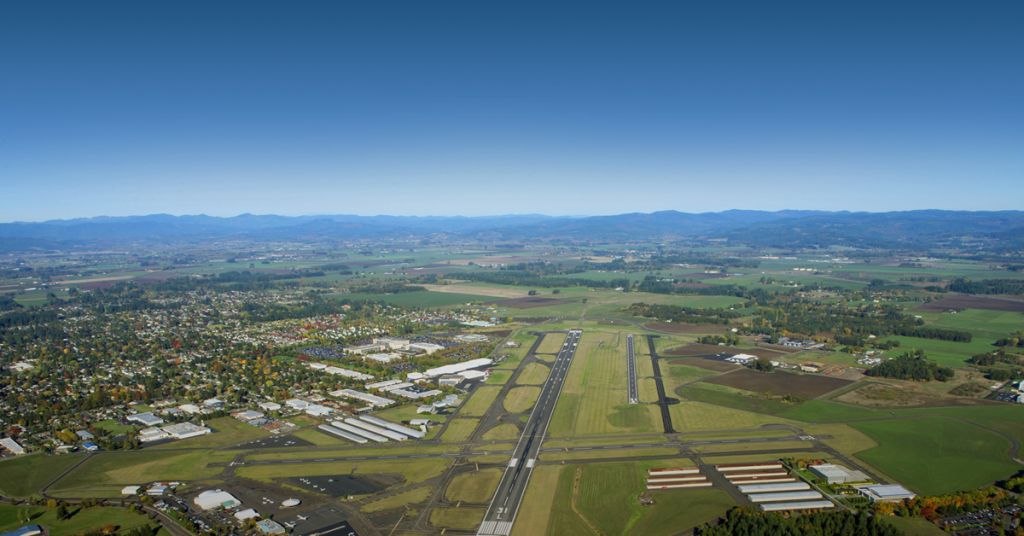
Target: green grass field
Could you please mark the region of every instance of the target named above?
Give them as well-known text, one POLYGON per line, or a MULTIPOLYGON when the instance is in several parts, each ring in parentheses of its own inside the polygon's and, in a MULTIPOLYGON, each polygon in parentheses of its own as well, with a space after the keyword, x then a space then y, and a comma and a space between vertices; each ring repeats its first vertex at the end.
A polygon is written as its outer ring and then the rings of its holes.
POLYGON ((0 472, 3 476, 0 480, 0 490, 4 496, 19 497, 25 497, 39 493, 41 489, 64 471, 82 460, 84 456, 80 454, 56 456, 41 454, 34 454, 0 461, 0 472))
POLYGON ((207 426, 214 430, 211 434, 165 443, 150 448, 153 450, 159 450, 189 448, 206 448, 230 446, 268 436, 270 433, 260 428, 243 423, 231 417, 221 417, 207 421, 207 426))
POLYGON ((452 479, 445 491, 445 497, 448 501, 455 502, 486 503, 491 499, 502 475, 502 470, 497 468, 491 468, 474 472, 459 474, 452 479))
POLYGON ((336 298, 357 301, 363 300, 372 301, 379 301, 403 307, 430 308, 446 307, 450 306, 495 301, 494 297, 478 295, 441 292, 422 291, 412 291, 393 294, 364 294, 356 293, 335 295, 336 298))
POLYGON ((548 433, 552 437, 575 437, 604 434, 656 432, 661 430, 660 414, 656 406, 643 404, 628 404, 626 397, 626 338, 621 332, 589 330, 584 333, 570 369, 554 412, 548 433))
POLYGON ((458 418, 450 421, 442 436, 442 441, 447 442, 457 442, 466 441, 472 434, 475 429, 479 424, 480 419, 474 418, 458 418))
MULTIPOLYGON (((70 519, 62 520, 57 517, 56 510, 38 506, 16 506, 0 504, 0 531, 12 530, 27 524, 38 524, 44 527, 51 536, 68 536, 86 534, 110 526, 117 527, 120 532, 143 526, 158 526, 157 522, 150 520, 146 515, 134 513, 125 508, 105 507, 95 507, 80 509, 74 506, 69 508, 69 512, 76 512, 70 519)), ((165 531, 161 530, 161 535, 166 535, 165 531)))
POLYGON ((637 498, 645 488, 646 470, 650 467, 663 466, 671 462, 607 463, 565 467, 561 472, 547 530, 547 534, 592 534, 590 526, 599 527, 604 534, 644 535, 681 533, 685 530, 716 518, 734 504, 730 497, 722 490, 711 488, 667 491, 655 494, 656 505, 641 506, 637 498), (578 488, 575 498, 572 490, 578 471, 580 471, 578 488))
POLYGON ((516 384, 519 385, 542 385, 546 380, 550 372, 550 368, 540 363, 533 363, 531 362, 525 366, 517 379, 516 384))
POLYGON ((462 530, 473 530, 477 528, 482 520, 485 513, 485 509, 481 507, 462 507, 460 508, 434 508, 430 514, 430 524, 435 527, 442 528, 462 530))
POLYGON ((276 479, 303 476, 310 476, 360 474, 385 474, 400 475, 406 482, 417 483, 440 475, 448 466, 450 459, 439 457, 410 460, 371 460, 303 463, 272 465, 258 465, 239 467, 236 472, 239 476, 267 482, 271 482, 276 479))
POLYGON ((501 386, 494 386, 487 385, 476 388, 474 392, 458 411, 458 417, 478 417, 483 416, 497 397, 501 390, 501 386))
POLYGON ((909 488, 923 494, 940 494, 962 489, 975 488, 1009 476, 1022 468, 1008 459, 1010 444, 1005 438, 973 425, 947 418, 930 416, 912 419, 885 420, 856 423, 852 425, 879 443, 878 447, 861 452, 856 455, 887 473, 909 488))
POLYGON ((50 491, 57 496, 80 496, 117 497, 122 486, 162 480, 178 480, 191 481, 212 478, 220 474, 223 469, 219 467, 207 467, 210 462, 228 462, 234 457, 233 453, 212 450, 172 451, 142 450, 142 451, 110 452, 96 453, 53 486, 50 491))
POLYGON ((504 398, 502 402, 505 410, 510 413, 518 413, 525 412, 533 407, 540 393, 541 388, 537 386, 521 386, 512 388, 504 398))

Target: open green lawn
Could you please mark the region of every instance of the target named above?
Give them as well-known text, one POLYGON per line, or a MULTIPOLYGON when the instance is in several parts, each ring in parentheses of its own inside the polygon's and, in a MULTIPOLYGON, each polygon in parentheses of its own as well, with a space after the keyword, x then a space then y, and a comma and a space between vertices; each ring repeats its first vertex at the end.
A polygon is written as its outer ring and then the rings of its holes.
POLYGON ((192 438, 160 444, 149 448, 155 450, 190 448, 204 448, 230 446, 271 435, 266 430, 243 423, 231 417, 221 417, 205 422, 214 431, 209 434, 192 438))
POLYGON ((457 442, 466 441, 472 434, 475 429, 478 425, 480 420, 476 418, 458 418, 450 421, 442 436, 442 441, 447 442, 457 442))
POLYGON ((465 403, 461 407, 458 412, 458 417, 479 417, 484 415, 490 406, 496 399, 502 388, 498 386, 485 385, 477 388, 465 403))
POLYGON ((542 364, 531 362, 525 366, 516 381, 516 385, 542 385, 546 380, 550 372, 550 368, 542 364))
POLYGON ((661 430, 660 414, 656 406, 648 404, 628 404, 626 380, 626 338, 623 333, 614 331, 585 330, 554 412, 548 434, 553 437, 576 437, 590 435, 625 433, 657 432, 661 430))
POLYGON ((452 507, 450 508, 435 508, 431 511, 430 518, 430 523, 433 527, 463 530, 474 530, 479 527, 486 510, 482 507, 466 507, 456 508, 452 507))
POLYGON ((505 410, 510 413, 518 413, 525 412, 533 407, 540 393, 541 388, 537 386, 521 386, 512 388, 503 399, 503 406, 505 410))
POLYGON ((381 511, 397 508, 403 508, 407 506, 417 504, 422 502, 429 498, 433 491, 431 487, 426 486, 422 486, 407 491, 363 504, 360 508, 362 511, 371 513, 381 511))
POLYGON ((747 411, 769 414, 779 414, 793 408, 796 404, 788 403, 776 398, 768 398, 760 394, 731 388, 720 385, 705 383, 696 383, 679 387, 674 391, 677 395, 687 400, 712 404, 747 411))
POLYGON ((82 509, 75 506, 69 507, 69 512, 76 512, 70 519, 62 520, 58 519, 55 509, 51 509, 40 506, 16 506, 0 504, 0 531, 8 531, 27 524, 38 524, 44 527, 51 536, 77 535, 98 530, 106 526, 118 527, 119 532, 146 525, 158 526, 157 522, 150 520, 146 515, 134 513, 125 508, 105 507, 94 507, 82 509))
POLYGON ((106 452, 96 453, 53 486, 50 491, 57 496, 78 496, 82 494, 101 497, 119 496, 119 489, 125 485, 138 484, 160 480, 174 480, 191 481, 214 477, 222 473, 223 467, 208 467, 209 463, 230 461, 234 457, 233 453, 212 450, 176 451, 143 450, 143 451, 106 452))
POLYGON ((675 490, 655 493, 656 505, 641 506, 637 497, 645 489, 646 470, 651 467, 665 466, 675 460, 667 460, 662 462, 606 463, 564 467, 560 474, 547 532, 549 534, 592 534, 588 526, 599 527, 604 534, 632 534, 639 535, 683 533, 688 529, 719 517, 734 504, 728 494, 721 490, 712 488, 675 490), (577 471, 580 471, 578 493, 573 498, 573 486, 577 471))
POLYGON ((975 488, 1009 476, 1022 468, 1008 458, 1010 444, 1005 438, 971 424, 944 417, 929 416, 913 419, 882 420, 856 423, 852 425, 876 441, 880 445, 856 455, 890 475, 906 486, 922 494, 940 494, 962 489, 975 488))
POLYGON ((452 479, 445 491, 445 497, 448 501, 455 502, 487 503, 491 498, 504 472, 496 467, 473 472, 459 474, 452 479))
POLYGON ((68 468, 82 460, 85 455, 81 454, 54 456, 42 454, 33 454, 0 461, 0 490, 4 496, 25 497, 39 493, 41 489, 68 468))
POLYGON ((927 358, 947 367, 958 368, 966 366, 966 359, 977 354, 989 352, 994 349, 993 343, 996 337, 986 338, 975 336, 971 342, 957 342, 913 337, 893 336, 885 340, 896 340, 900 342, 899 348, 889 351, 886 355, 898 355, 903 352, 915 349, 923 350, 927 358))
POLYGON ((240 476, 270 482, 275 479, 304 476, 378 474, 389 474, 402 476, 406 482, 417 483, 440 475, 449 465, 450 459, 443 457, 409 460, 368 460, 262 465, 255 465, 239 467, 236 472, 240 476))

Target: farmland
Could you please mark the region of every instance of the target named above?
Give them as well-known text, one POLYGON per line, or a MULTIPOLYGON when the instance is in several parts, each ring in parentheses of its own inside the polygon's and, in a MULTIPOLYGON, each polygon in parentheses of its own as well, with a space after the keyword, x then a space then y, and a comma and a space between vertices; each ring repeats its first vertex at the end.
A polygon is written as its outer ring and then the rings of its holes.
MULTIPOLYGON (((189 419, 211 427, 213 434, 137 447, 120 439, 90 456, 33 454, 0 462, 3 495, 25 497, 45 491, 56 498, 120 498, 120 487, 167 479, 182 481, 184 495, 215 487, 298 494, 312 507, 330 506, 379 533, 409 534, 472 533, 478 528, 519 443, 528 418, 549 378, 565 378, 540 446, 512 534, 673 534, 715 519, 736 503, 722 486, 653 493, 654 505, 640 505, 648 468, 781 459, 824 459, 867 471, 883 483, 898 483, 924 495, 988 486, 1019 471, 1024 424, 1020 406, 994 399, 994 391, 1014 392, 968 358, 997 349, 994 343, 1024 327, 1024 317, 1005 296, 968 296, 925 290, 925 282, 907 279, 943 273, 996 275, 996 268, 966 263, 923 269, 879 265, 823 265, 819 273, 792 271, 809 258, 756 260, 743 251, 741 265, 718 271, 710 262, 668 262, 645 250, 635 268, 619 259, 609 271, 591 265, 530 281, 580 277, 579 285, 529 287, 473 280, 474 274, 497 277, 514 269, 488 268, 484 259, 547 260, 524 270, 551 271, 571 256, 557 246, 534 246, 518 251, 448 251, 438 248, 345 258, 351 272, 289 278, 272 299, 246 293, 247 305, 206 328, 212 334, 265 343, 242 346, 191 367, 216 367, 238 390, 214 382, 182 389, 174 405, 218 396, 231 409, 189 419), (337 387, 371 391, 370 381, 336 378, 312 369, 307 359, 371 374, 375 380, 406 380, 411 372, 482 357, 496 361, 475 378, 425 379, 415 387, 442 391, 413 402, 389 395, 396 403, 386 408, 369 408, 329 395, 337 387), (319 424, 359 411, 405 425, 414 419, 429 421, 425 438, 358 445, 316 429, 319 424), (913 381, 865 375, 874 359, 885 360, 918 348, 928 360, 957 369, 950 381, 913 381), (281 403, 293 398, 319 402, 335 412, 325 418, 286 409, 265 412, 298 428, 276 434, 227 415, 271 400, 281 403), (344 350, 385 336, 439 344, 432 355, 404 352, 391 364, 376 364, 344 350), (302 478, 365 479, 371 486, 339 496, 298 484, 302 478), (638 402, 628 403, 626 339, 634 334, 638 402), (874 334, 876 315, 906 320, 915 335, 874 334), (584 331, 568 370, 561 370, 555 360, 572 328, 584 331), (777 364, 769 373, 722 360, 724 355, 748 353, 777 364), (638 315, 637 303, 661 306, 678 321, 638 315), (302 442, 256 447, 246 442, 289 435, 302 442), (312 301, 327 312, 308 318, 295 312, 312 301), (677 278, 664 292, 639 284, 677 278), (602 284, 623 279, 635 285, 617 291, 602 284), (648 335, 654 335, 659 375, 648 349, 648 335), (460 404, 422 406, 455 394, 460 404), (834 332, 831 314, 850 322, 834 332), (341 337, 343 327, 359 334, 341 337)), ((140 398, 85 425, 72 420, 54 432, 66 437, 81 427, 109 437, 136 436, 140 427, 124 419, 129 412, 162 411, 171 403, 116 389, 109 393, 140 398)), ((140 348, 161 358, 145 366, 184 371, 185 352, 176 352, 170 330, 140 348)), ((252 268, 262 276, 288 276, 317 262, 269 262, 252 268)), ((213 262, 179 271, 192 274, 232 273, 231 267, 213 262)), ((103 274, 82 274, 74 288, 113 281, 80 282, 103 274)), ((147 273, 114 275, 127 282, 147 273)), ((702 253, 725 254, 714 245, 702 253)), ((1012 359, 998 366, 1012 371, 1012 359)))

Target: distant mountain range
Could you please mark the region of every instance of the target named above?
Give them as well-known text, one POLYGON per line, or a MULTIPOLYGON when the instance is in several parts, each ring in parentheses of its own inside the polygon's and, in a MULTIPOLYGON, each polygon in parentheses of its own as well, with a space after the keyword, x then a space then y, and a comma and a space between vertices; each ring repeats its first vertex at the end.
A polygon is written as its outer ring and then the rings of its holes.
POLYGON ((518 215, 475 217, 428 217, 325 215, 296 217, 246 214, 232 217, 154 215, 8 223, 0 224, 0 251, 65 249, 71 247, 185 243, 203 240, 300 241, 444 237, 508 241, 565 240, 596 243, 640 240, 719 239, 759 246, 804 247, 841 245, 863 247, 891 247, 952 245, 963 247, 985 245, 987 249, 1020 249, 1024 244, 1024 211, 975 212, 931 210, 877 213, 855 212, 730 210, 725 212, 691 213, 672 211, 585 217, 554 217, 539 215, 518 215))

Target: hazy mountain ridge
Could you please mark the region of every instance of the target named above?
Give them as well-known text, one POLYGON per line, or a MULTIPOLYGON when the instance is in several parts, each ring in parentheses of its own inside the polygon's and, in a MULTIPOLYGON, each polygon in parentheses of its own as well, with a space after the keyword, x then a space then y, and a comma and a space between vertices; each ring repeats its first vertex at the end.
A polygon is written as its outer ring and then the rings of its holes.
POLYGON ((1024 228, 1024 211, 977 212, 932 210, 876 213, 858 212, 729 210, 721 212, 689 213, 673 211, 582 217, 557 217, 538 215, 516 215, 473 217, 364 216, 346 215, 284 216, 243 214, 229 218, 200 215, 176 216, 166 214, 120 217, 107 217, 0 224, 0 248, 7 250, 46 249, 88 245, 114 245, 143 242, 168 243, 202 240, 233 239, 261 241, 276 240, 363 239, 410 238, 444 235, 493 240, 520 240, 624 241, 650 239, 716 238, 762 246, 816 246, 839 245, 882 247, 935 244, 982 240, 1018 248, 1024 240, 1018 231, 1024 228))

